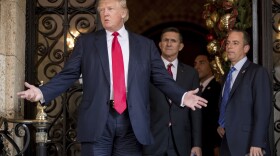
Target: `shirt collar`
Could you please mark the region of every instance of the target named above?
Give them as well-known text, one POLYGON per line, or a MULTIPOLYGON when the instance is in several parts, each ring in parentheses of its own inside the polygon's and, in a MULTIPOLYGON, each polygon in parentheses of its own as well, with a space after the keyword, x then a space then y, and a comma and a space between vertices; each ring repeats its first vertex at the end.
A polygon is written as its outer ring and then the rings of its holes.
MULTIPOLYGON (((127 34, 127 30, 125 29, 124 25, 121 27, 122 28, 117 31, 119 33, 119 37, 123 37, 127 34)), ((113 36, 112 37, 113 32, 106 30, 105 29, 107 37, 108 38, 112 38, 113 36)))
POLYGON ((235 69, 238 71, 240 71, 242 67, 247 60, 247 56, 246 56, 243 58, 234 65, 235 69))
POLYGON ((178 64, 178 60, 177 57, 174 61, 170 62, 161 56, 162 59, 164 63, 164 64, 166 68, 168 64, 172 63, 175 68, 177 69, 178 64))
POLYGON ((201 84, 203 87, 204 88, 209 84, 212 79, 214 79, 214 76, 212 76, 210 77, 202 83, 201 84))

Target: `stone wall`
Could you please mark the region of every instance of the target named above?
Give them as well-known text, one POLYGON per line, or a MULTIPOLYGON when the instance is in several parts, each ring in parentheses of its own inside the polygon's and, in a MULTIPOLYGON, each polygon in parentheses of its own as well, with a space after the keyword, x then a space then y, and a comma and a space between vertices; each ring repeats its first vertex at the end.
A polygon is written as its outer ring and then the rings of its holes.
MULTIPOLYGON (((25 70, 25 22, 26 4, 25 0, 0 0, 0 63, 0 115, 9 118, 22 118, 23 114, 23 102, 17 98, 16 92, 23 89, 24 76, 25 70)), ((14 149, 10 147, 10 151, 9 155, 15 155, 12 150, 14 149)), ((15 139, 20 145, 22 140, 15 139)), ((12 128, 13 124, 9 126, 12 128)))

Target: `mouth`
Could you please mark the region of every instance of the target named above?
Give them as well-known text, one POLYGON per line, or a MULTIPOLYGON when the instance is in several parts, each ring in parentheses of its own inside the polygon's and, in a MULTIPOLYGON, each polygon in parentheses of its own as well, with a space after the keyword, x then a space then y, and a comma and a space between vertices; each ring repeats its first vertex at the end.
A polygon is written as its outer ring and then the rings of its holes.
POLYGON ((107 19, 104 19, 104 22, 109 22, 111 20, 107 19))
POLYGON ((229 55, 235 53, 232 51, 227 51, 228 56, 229 55))

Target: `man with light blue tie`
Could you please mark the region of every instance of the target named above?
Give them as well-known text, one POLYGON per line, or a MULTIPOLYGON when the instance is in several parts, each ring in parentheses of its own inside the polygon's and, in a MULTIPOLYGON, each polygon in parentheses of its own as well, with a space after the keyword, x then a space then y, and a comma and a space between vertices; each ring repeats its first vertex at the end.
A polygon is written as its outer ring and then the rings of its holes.
POLYGON ((267 71, 262 67, 249 61, 246 55, 250 48, 250 38, 247 32, 245 31, 234 29, 229 32, 226 42, 226 48, 227 56, 231 63, 231 68, 227 75, 222 92, 222 96, 220 102, 220 107, 219 126, 217 131, 222 138, 220 156, 244 156, 248 154, 251 156, 264 156, 264 150, 267 155, 270 155, 269 142, 268 138, 269 134, 268 131, 269 127, 270 115, 272 106, 271 95, 272 97, 271 86, 271 82, 267 71))

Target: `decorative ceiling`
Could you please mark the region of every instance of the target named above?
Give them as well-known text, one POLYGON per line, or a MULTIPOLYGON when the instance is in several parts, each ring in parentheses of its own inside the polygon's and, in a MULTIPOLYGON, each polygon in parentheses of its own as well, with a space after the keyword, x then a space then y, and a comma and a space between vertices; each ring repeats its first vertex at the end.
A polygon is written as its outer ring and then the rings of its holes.
POLYGON ((130 17, 126 24, 128 29, 137 33, 141 33, 146 31, 150 28, 164 23, 175 22, 184 22, 196 24, 200 26, 205 27, 205 22, 202 18, 202 12, 204 8, 205 0, 178 0, 174 1, 160 0, 159 1, 143 0, 139 1, 127 0, 127 3, 129 10, 130 17))

